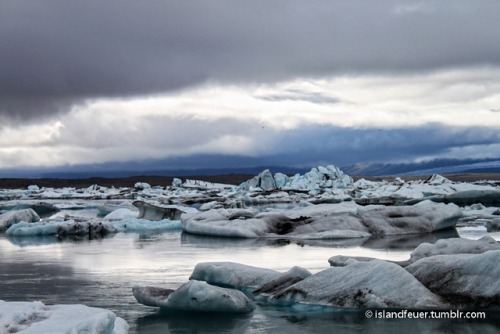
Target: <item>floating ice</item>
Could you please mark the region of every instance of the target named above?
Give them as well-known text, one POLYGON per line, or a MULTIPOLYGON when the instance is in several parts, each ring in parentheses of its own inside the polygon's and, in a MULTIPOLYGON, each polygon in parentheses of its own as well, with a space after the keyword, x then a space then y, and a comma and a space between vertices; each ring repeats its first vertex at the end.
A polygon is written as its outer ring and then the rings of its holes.
MULTIPOLYGON (((422 242, 414 249, 410 255, 410 259, 406 261, 391 261, 404 267, 420 259, 437 255, 477 254, 483 253, 492 250, 500 250, 500 242, 498 242, 490 236, 485 236, 478 240, 473 240, 461 238, 454 238, 439 239, 434 243, 422 242)), ((376 259, 375 258, 367 257, 358 257, 338 255, 332 257, 328 260, 331 266, 345 266, 349 259, 353 259, 359 261, 368 262, 376 259)))
POLYGON ((74 235, 82 235, 91 237, 100 236, 112 233, 122 232, 155 233, 180 229, 180 222, 166 219, 158 221, 154 221, 132 218, 115 221, 91 220, 82 222, 73 220, 63 221, 46 221, 34 223, 25 223, 23 222, 12 225, 5 233, 9 236, 34 236, 53 235, 57 236, 74 235))
POLYGON ((452 303, 460 305, 479 307, 500 307, 500 250, 493 250, 480 254, 439 255, 423 258, 406 267, 407 271, 413 275, 433 292, 443 296, 452 303))
POLYGON ((351 259, 343 267, 332 267, 309 277, 280 291, 276 291, 269 296, 269 303, 289 305, 299 304, 355 308, 439 308, 445 305, 440 297, 432 293, 414 277, 398 265, 386 261, 376 260, 368 262, 361 262, 351 259))
POLYGON ((369 262, 359 262, 351 259, 342 267, 330 268, 313 275, 305 269, 296 266, 286 273, 281 273, 267 269, 227 262, 209 263, 199 263, 195 268, 191 276, 192 279, 203 280, 215 285, 235 288, 251 294, 258 301, 278 305, 316 307, 383 308, 391 307, 402 308, 438 308, 446 306, 441 297, 435 295, 404 269, 397 265, 386 261, 376 260, 369 262))
POLYGON ((359 209, 354 206, 338 206, 334 204, 324 204, 320 207, 309 207, 286 211, 258 213, 254 210, 230 209, 217 209, 181 216, 182 231, 195 234, 212 236, 253 238, 258 237, 285 237, 297 239, 318 239, 357 238, 374 236, 428 233, 454 227, 463 212, 455 205, 451 204, 446 205, 425 201, 413 206, 387 207, 381 206, 359 209))
POLYGON ((277 189, 277 188, 289 191, 303 191, 317 193, 322 189, 331 188, 347 188, 352 186, 353 182, 352 178, 349 176, 344 174, 339 168, 332 165, 325 166, 327 167, 320 166, 312 169, 303 175, 297 174, 293 177, 289 177, 281 173, 277 173, 273 176, 268 168, 253 178, 241 184, 240 187, 247 190, 251 189, 269 191, 277 189))
POLYGON ((36 222, 40 220, 39 216, 34 210, 30 208, 31 209, 15 210, 9 211, 0 215, 0 232, 6 230, 11 226, 17 223, 22 222, 36 222))
POLYGON ((437 255, 472 254, 478 254, 493 250, 500 250, 500 242, 498 242, 494 239, 488 236, 486 236, 478 240, 473 240, 461 238, 440 239, 435 244, 425 243, 420 244, 410 255, 410 262, 414 262, 420 259, 437 255))
POLYGON ((103 309, 95 308, 77 304, 73 305, 58 305, 46 306, 41 301, 29 302, 7 302, 0 300, 0 332, 3 333, 51 333, 51 334, 76 333, 113 334, 123 334, 127 333, 129 327, 125 320, 116 316, 113 312, 103 309))
POLYGON ((180 286, 177 290, 163 289, 152 287, 133 287, 133 293, 138 302, 146 305, 159 307, 164 310, 168 310, 198 312, 248 313, 255 309, 253 302, 241 292, 237 290, 224 288, 211 285, 200 281, 192 280, 180 286))
POLYGON ((208 262, 197 264, 192 273, 190 279, 195 280, 204 281, 210 284, 225 287, 229 287, 241 290, 250 290, 255 289, 267 282, 274 280, 280 277, 283 274, 274 270, 262 268, 231 262, 208 262))
POLYGON ((143 201, 134 201, 132 204, 139 209, 139 213, 137 217, 139 218, 151 220, 161 220, 167 218, 171 220, 179 220, 182 214, 188 212, 195 212, 199 211, 194 208, 176 205, 164 205, 156 203, 151 203, 143 201))

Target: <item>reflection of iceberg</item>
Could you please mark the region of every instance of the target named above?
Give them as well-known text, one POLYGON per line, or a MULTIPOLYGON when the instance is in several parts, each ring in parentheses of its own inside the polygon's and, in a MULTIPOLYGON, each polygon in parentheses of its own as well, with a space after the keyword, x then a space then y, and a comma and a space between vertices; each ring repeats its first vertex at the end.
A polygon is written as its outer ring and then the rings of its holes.
POLYGON ((310 246, 330 248, 340 248, 361 247, 371 249, 412 250, 423 242, 433 243, 440 239, 457 238, 458 234, 456 229, 448 230, 425 234, 388 236, 364 238, 334 239, 314 240, 299 240, 276 238, 235 238, 215 237, 191 234, 183 232, 181 235, 181 243, 195 247, 212 248, 216 248, 227 247, 231 248, 277 246, 277 247, 295 244, 301 246, 310 246))
POLYGON ((38 301, 34 302, 7 302, 0 300, 0 328, 4 329, 7 333, 14 333, 18 332, 29 333, 84 333, 107 334, 120 334, 128 332, 128 325, 123 319, 118 317, 112 312, 108 310, 90 307, 83 305, 55 305, 47 306, 38 301))
POLYGON ((251 321, 252 314, 203 313, 189 312, 177 313, 169 311, 165 313, 161 311, 138 319, 136 324, 137 328, 137 332, 152 334, 177 333, 245 333, 251 321))

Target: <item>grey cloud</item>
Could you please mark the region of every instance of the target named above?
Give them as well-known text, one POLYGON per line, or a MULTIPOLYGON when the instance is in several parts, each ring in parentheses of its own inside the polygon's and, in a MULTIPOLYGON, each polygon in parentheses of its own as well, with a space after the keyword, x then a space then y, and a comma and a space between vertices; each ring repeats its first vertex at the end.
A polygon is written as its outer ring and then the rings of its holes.
POLYGON ((415 2, 390 0, 372 2, 362 1, 297 0, 281 1, 105 1, 67 1, 63 0, 31 1, 5 0, 0 4, 0 114, 26 118, 67 109, 72 103, 91 98, 144 95, 176 90, 206 82, 246 83, 269 82, 305 76, 326 76, 342 73, 417 71, 447 67, 489 64, 500 65, 500 45, 498 41, 500 3, 495 0, 473 1, 461 0, 415 2))
MULTIPOLYGON (((452 149, 474 146, 487 146, 493 144, 500 144, 500 133, 497 128, 479 127, 465 128, 445 126, 438 124, 430 124, 421 126, 409 128, 380 129, 366 128, 353 129, 329 126, 311 127, 305 127, 291 131, 277 134, 276 146, 281 148, 281 160, 291 166, 306 162, 318 161, 330 161, 340 165, 347 165, 357 163, 361 161, 379 163, 413 161, 425 157, 448 158, 452 149)), ((490 148, 486 158, 500 158, 500 153, 492 152, 490 148)))
POLYGON ((267 101, 276 101, 274 102, 283 101, 302 101, 309 102, 315 104, 335 104, 341 102, 339 99, 320 93, 316 93, 303 91, 299 90, 287 90, 282 94, 274 94, 268 95, 256 96, 256 98, 267 101))

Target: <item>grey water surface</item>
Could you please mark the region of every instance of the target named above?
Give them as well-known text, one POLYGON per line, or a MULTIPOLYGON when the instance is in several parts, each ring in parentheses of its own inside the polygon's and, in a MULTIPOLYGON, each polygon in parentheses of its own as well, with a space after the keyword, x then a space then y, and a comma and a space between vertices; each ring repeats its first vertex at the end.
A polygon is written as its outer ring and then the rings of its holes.
POLYGON ((500 329, 500 317, 494 311, 485 319, 474 320, 452 319, 378 319, 366 317, 364 311, 340 310, 299 312, 294 310, 259 305, 254 313, 246 315, 172 313, 163 315, 157 309, 144 306, 136 302, 131 292, 133 285, 151 285, 169 288, 175 288, 186 282, 197 263, 211 261, 228 261, 285 271, 296 265, 305 267, 314 273, 329 267, 328 258, 335 255, 368 256, 391 260, 406 260, 413 249, 421 242, 435 242, 438 238, 458 236, 456 231, 422 236, 410 236, 376 239, 360 239, 321 241, 302 243, 280 240, 234 239, 202 237, 185 234, 178 231, 152 235, 128 234, 121 233, 97 240, 67 238, 60 240, 54 237, 12 238, 0 234, 0 299, 8 301, 32 301, 39 300, 46 304, 82 304, 110 309, 129 323, 131 333, 375 333, 478 333, 498 333, 500 329))

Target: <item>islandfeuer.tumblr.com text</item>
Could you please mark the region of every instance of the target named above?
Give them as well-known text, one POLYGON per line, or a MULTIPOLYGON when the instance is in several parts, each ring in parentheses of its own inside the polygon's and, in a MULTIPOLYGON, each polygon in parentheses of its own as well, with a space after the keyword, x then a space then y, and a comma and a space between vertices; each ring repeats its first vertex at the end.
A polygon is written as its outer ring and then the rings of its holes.
POLYGON ((368 309, 365 313, 366 318, 383 319, 486 319, 486 312, 462 311, 458 310, 438 311, 413 311, 405 310, 395 311, 377 310, 373 311, 368 309))

